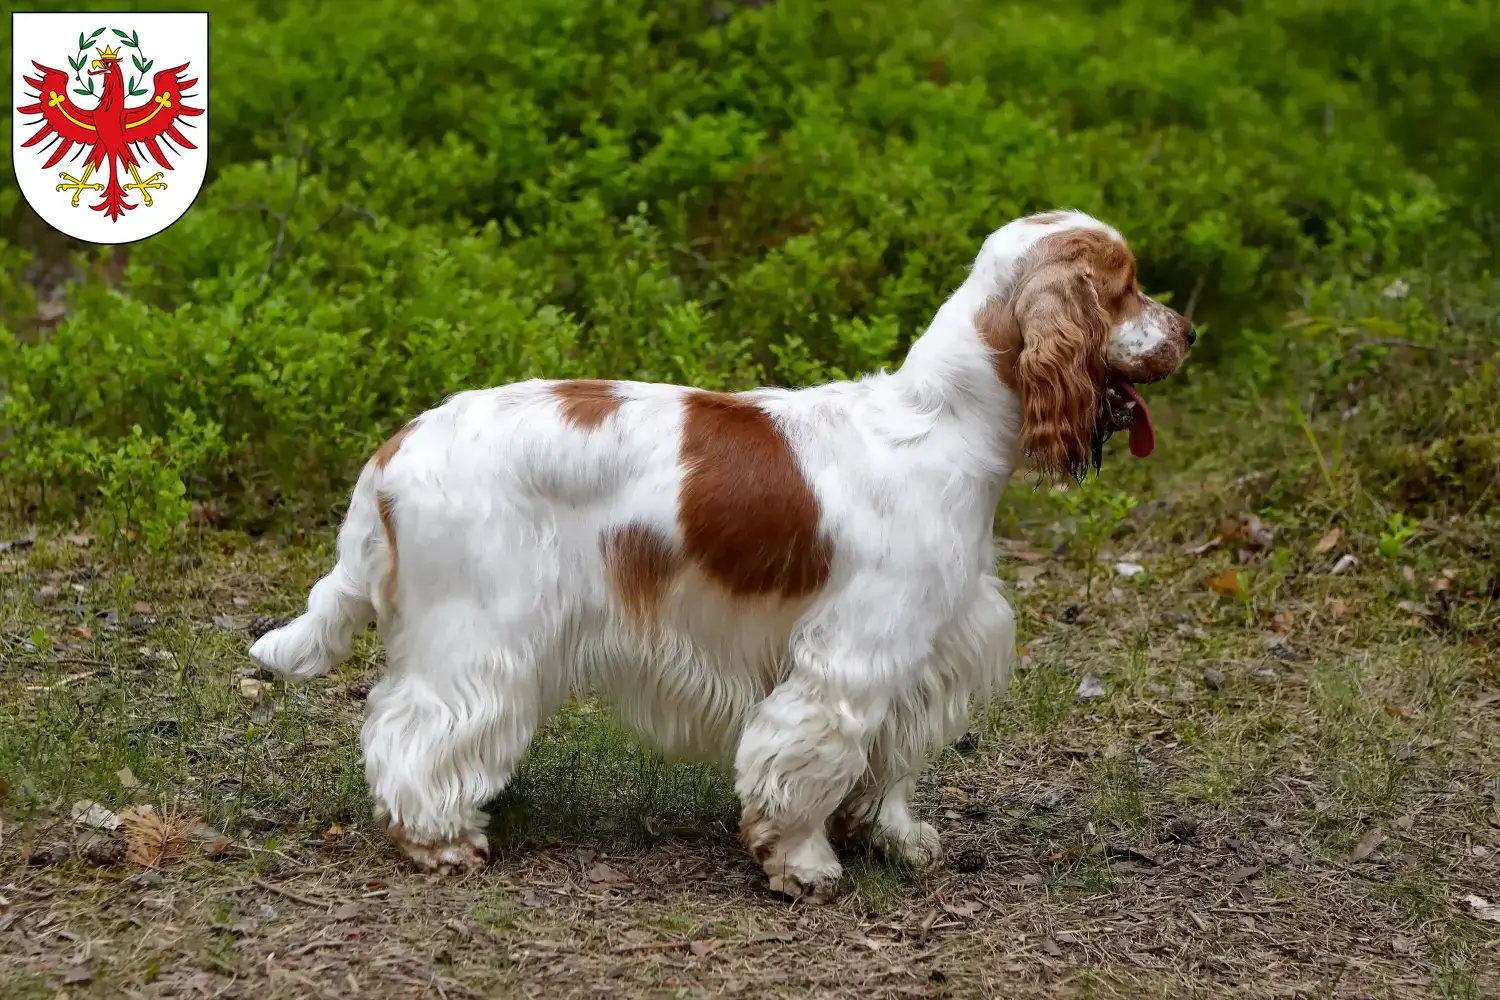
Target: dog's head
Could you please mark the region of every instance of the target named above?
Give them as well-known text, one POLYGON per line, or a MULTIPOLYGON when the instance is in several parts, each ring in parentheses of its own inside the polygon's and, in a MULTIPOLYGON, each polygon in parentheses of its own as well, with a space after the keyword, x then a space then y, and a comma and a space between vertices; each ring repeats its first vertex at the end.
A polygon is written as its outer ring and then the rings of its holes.
POLYGON ((1145 458, 1154 448, 1154 431, 1148 407, 1134 386, 1164 378, 1179 369, 1197 335, 1189 319, 1143 294, 1137 285, 1135 256, 1117 231, 1080 212, 1053 212, 1016 220, 988 237, 975 265, 975 277, 994 290, 975 321, 993 356, 998 377, 1021 396, 1021 450, 1043 471, 1080 478, 1091 468, 1098 468, 1105 439, 1116 430, 1129 430, 1132 454, 1145 458))

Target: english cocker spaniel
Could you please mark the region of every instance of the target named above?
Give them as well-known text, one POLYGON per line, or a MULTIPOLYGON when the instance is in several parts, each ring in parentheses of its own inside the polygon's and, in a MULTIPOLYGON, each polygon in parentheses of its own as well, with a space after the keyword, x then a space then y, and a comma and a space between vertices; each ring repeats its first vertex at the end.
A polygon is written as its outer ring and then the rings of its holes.
POLYGON ((1155 444, 1151 417, 1135 386, 1174 373, 1196 338, 1191 322, 1139 290, 1134 256, 1118 231, 1080 212, 1057 211, 1015 220, 987 237, 970 271, 896 370, 796 391, 768 388, 733 394, 623 381, 530 381, 459 394, 413 420, 375 453, 356 482, 332 571, 312 588, 305 615, 256 641, 249 654, 262 667, 297 678, 324 674, 348 655, 353 632, 375 622, 388 652, 389 673, 370 692, 361 742, 376 818, 417 865, 446 872, 476 869, 487 860, 484 805, 503 789, 540 725, 577 690, 607 695, 626 722, 669 754, 733 760, 743 842, 782 894, 827 898, 842 874, 829 834, 863 834, 884 850, 919 865, 940 859, 938 831, 912 816, 909 799, 928 754, 965 731, 971 699, 1004 692, 1014 659, 1015 620, 996 577, 991 525, 999 496, 1016 469, 1077 477, 1098 466, 1105 437, 1128 428, 1131 452, 1145 457, 1155 444))

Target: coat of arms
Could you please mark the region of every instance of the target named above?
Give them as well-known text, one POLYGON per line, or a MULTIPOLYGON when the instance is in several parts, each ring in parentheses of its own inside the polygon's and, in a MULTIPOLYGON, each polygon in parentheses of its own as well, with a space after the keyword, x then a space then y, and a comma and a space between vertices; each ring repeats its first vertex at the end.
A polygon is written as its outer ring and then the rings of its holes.
POLYGON ((18 77, 13 150, 15 172, 26 200, 45 221, 73 237, 99 243, 128 243, 163 230, 187 210, 202 183, 206 167, 207 14, 30 14, 14 13, 14 68, 18 77))

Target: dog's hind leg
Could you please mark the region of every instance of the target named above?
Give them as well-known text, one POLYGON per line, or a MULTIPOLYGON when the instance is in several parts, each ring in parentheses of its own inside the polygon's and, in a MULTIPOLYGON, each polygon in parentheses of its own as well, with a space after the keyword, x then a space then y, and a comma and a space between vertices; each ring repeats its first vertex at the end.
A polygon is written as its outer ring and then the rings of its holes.
MULTIPOLYGON (((396 663, 391 675, 372 689, 361 735, 366 775, 372 793, 376 817, 411 859, 423 868, 445 872, 472 871, 482 867, 489 857, 484 805, 502 791, 531 742, 545 708, 534 657, 503 652, 454 649, 451 637, 447 643, 430 643, 396 663)), ((467 628, 455 621, 449 624, 459 635, 485 620, 477 609, 467 628)))

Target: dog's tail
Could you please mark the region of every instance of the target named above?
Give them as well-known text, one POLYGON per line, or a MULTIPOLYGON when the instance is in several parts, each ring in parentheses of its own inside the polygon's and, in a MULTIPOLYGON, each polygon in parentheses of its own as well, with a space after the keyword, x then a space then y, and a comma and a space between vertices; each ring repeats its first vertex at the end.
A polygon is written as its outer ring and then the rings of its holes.
POLYGON ((338 537, 338 561, 332 570, 311 588, 305 613, 287 625, 262 635, 249 649, 250 658, 264 669, 290 677, 305 678, 323 675, 348 657, 354 634, 375 620, 377 610, 372 600, 371 579, 382 579, 385 566, 393 559, 388 519, 383 512, 375 481, 381 474, 374 461, 366 466, 353 492, 350 506, 338 537))

